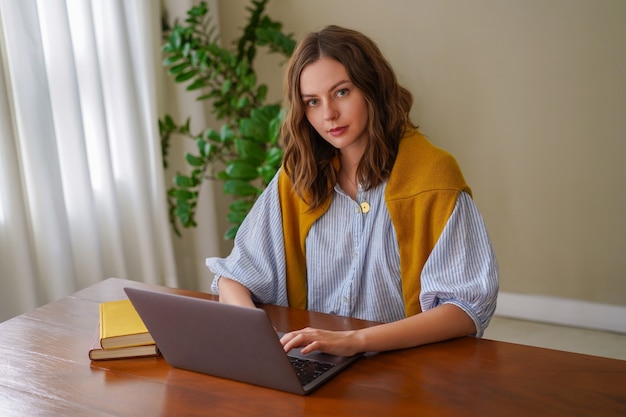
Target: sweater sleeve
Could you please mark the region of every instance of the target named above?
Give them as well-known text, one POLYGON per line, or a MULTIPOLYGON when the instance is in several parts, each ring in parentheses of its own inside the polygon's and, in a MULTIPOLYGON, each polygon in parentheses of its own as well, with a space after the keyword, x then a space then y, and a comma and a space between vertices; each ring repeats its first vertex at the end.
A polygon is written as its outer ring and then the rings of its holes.
POLYGON ((498 290, 498 267, 494 251, 483 220, 473 201, 467 193, 461 192, 458 197, 455 208, 422 271, 420 301, 422 312, 441 304, 451 303, 465 311, 475 323, 477 337, 481 336, 488 325, 495 310, 498 290))

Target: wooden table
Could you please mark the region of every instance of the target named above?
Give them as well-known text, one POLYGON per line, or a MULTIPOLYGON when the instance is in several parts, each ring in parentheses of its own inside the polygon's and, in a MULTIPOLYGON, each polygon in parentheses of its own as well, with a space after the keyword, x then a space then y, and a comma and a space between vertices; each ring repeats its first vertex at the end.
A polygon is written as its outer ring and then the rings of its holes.
MULTIPOLYGON (((626 361, 570 353, 469 337, 412 349, 383 353, 362 359, 309 396, 305 397, 172 368, 161 357, 90 362, 87 353, 93 339, 98 317, 98 302, 124 298, 123 286, 152 287, 145 284, 111 278, 72 295, 0 324, 0 416, 182 416, 191 415, 248 416, 315 416, 319 415, 398 416, 626 416, 626 361)), ((273 306, 264 306, 277 328, 284 331, 311 325, 338 329, 368 326, 368 322, 273 306)), ((210 295, 170 289, 170 291, 210 298, 210 295)))

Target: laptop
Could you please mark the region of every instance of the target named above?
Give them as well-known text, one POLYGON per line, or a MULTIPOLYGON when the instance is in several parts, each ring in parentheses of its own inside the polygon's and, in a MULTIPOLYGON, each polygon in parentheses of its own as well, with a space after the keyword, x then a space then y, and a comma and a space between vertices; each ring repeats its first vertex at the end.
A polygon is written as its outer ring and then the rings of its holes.
POLYGON ((215 301, 163 292, 126 287, 125 291, 149 331, 165 360, 174 367, 302 395, 310 393, 362 356, 341 357, 318 352, 303 354, 296 348, 286 354, 279 340, 281 335, 275 331, 265 311, 261 309, 229 305, 215 301))

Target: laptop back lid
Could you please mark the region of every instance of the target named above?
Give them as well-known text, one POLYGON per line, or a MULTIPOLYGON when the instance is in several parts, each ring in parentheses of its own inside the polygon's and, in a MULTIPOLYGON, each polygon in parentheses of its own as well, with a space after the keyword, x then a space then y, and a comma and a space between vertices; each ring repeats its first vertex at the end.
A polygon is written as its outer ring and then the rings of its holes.
MULTIPOLYGON (((166 361, 175 367, 299 394, 309 393, 357 358, 346 358, 323 354, 307 355, 303 357, 313 356, 335 364, 330 375, 318 378, 303 388, 266 313, 262 309, 234 306, 209 300, 156 291, 128 288, 124 288, 126 293, 144 322, 166 361)), ((304 356, 294 349, 293 356, 304 356)))

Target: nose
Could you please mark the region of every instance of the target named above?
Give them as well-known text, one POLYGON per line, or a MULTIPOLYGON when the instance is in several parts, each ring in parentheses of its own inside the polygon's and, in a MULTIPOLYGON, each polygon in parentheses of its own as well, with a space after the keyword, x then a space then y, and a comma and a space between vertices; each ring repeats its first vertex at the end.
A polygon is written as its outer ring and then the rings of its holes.
POLYGON ((337 108, 336 107, 332 101, 330 102, 326 102, 324 105, 324 111, 323 115, 325 120, 333 120, 337 118, 338 114, 337 108))

